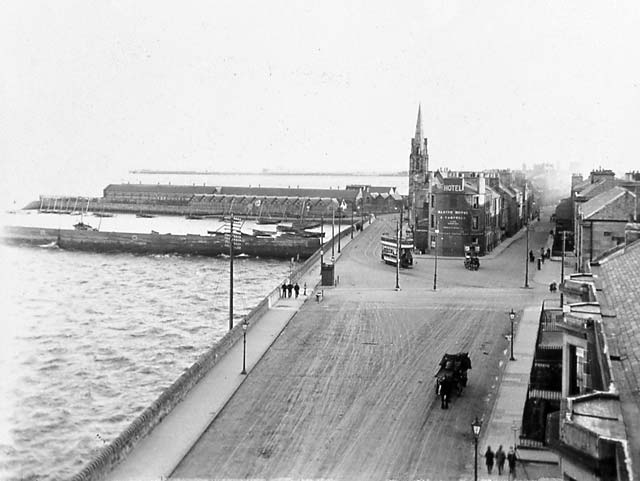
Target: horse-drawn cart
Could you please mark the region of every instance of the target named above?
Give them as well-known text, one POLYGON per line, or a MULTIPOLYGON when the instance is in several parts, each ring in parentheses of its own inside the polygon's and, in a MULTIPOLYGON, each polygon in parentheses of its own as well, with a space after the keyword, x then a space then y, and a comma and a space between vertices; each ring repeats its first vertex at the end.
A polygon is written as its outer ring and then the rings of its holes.
POLYGON ((440 368, 435 376, 436 380, 436 394, 441 397, 441 407, 447 409, 451 393, 455 390, 459 396, 467 384, 467 370, 471 369, 471 362, 467 352, 461 352, 456 354, 445 354, 440 363, 440 368))

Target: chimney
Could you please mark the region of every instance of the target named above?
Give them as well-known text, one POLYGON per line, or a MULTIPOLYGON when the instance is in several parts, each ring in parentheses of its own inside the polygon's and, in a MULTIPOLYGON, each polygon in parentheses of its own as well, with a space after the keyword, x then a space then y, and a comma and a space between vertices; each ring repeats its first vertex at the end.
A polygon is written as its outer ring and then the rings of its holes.
POLYGON ((625 245, 627 246, 636 241, 640 238, 640 223, 629 222, 625 226, 625 245))

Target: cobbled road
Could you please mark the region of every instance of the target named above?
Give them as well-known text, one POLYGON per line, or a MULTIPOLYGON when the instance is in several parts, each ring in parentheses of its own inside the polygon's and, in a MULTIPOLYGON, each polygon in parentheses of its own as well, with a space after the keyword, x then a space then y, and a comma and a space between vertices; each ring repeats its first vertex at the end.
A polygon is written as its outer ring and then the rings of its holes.
MULTIPOLYGON (((171 476, 177 478, 235 479, 307 479, 366 480, 473 479, 473 438, 470 425, 474 417, 489 419, 503 365, 508 356, 509 311, 538 303, 540 289, 524 289, 525 238, 519 239, 493 259, 482 259, 479 272, 464 270, 462 259, 438 258, 437 285, 434 292, 434 259, 418 258, 413 269, 400 271, 400 290, 396 290, 396 268, 380 262, 380 233, 395 231, 395 218, 379 219, 344 247, 335 269, 340 282, 336 288, 325 288, 323 302, 308 301, 301 309, 171 476), (472 361, 468 385, 460 397, 454 395, 449 410, 443 410, 435 393, 434 375, 444 352, 468 351, 472 361)), ((531 249, 539 248, 547 234, 541 231, 531 235, 531 249)))

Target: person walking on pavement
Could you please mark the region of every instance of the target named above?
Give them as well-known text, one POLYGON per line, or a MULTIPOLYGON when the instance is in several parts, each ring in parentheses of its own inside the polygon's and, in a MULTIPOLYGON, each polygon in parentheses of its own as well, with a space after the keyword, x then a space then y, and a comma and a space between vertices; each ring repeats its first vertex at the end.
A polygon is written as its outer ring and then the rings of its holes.
POLYGON ((516 454, 514 450, 513 446, 511 446, 508 454, 507 455, 507 460, 509 468, 509 479, 511 480, 515 480, 516 478, 516 454))
POLYGON ((283 284, 281 287, 281 298, 286 298, 287 288, 287 284, 286 279, 283 283, 283 284))
POLYGON ((293 289, 293 285, 289 282, 286 287, 288 292, 288 298, 291 298, 292 293, 293 289))
POLYGON ((492 451, 490 446, 488 446, 484 456, 485 456, 485 460, 487 468, 488 474, 491 475, 494 463, 494 452, 492 451))
POLYGON ((299 295, 300 287, 297 282, 296 282, 294 286, 293 287, 295 294, 295 298, 297 299, 299 295))
POLYGON ((502 448, 501 444, 495 454, 495 458, 499 475, 503 475, 502 474, 504 467, 506 456, 506 455, 502 448))

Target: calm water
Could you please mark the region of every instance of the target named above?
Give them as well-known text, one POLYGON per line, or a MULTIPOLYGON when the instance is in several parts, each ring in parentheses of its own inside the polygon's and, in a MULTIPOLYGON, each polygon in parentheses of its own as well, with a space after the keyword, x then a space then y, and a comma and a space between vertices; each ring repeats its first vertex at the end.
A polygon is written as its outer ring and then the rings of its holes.
MULTIPOLYGON (((60 479, 74 475, 106 443, 115 437, 201 354, 225 333, 228 323, 228 261, 222 258, 163 256, 110 255, 74 252, 43 248, 11 247, 0 244, 2 330, 0 341, 0 479, 60 479)), ((289 273, 289 262, 244 258, 234 262, 234 307, 238 317, 244 315, 289 273)))

